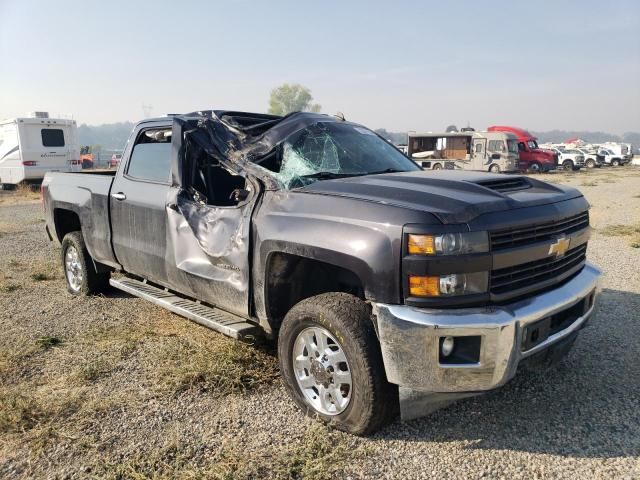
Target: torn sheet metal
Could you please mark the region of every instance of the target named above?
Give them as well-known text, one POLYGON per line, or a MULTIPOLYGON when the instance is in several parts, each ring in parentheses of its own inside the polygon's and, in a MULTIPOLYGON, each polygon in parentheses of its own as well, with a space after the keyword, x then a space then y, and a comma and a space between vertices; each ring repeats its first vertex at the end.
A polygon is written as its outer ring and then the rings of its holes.
POLYGON ((211 160, 229 165, 231 159, 235 165, 252 172, 268 186, 278 186, 272 174, 253 162, 267 155, 294 133, 317 123, 330 123, 342 121, 335 117, 307 112, 295 112, 283 117, 251 114, 251 120, 243 123, 243 113, 222 111, 204 111, 174 117, 177 131, 174 132, 174 144, 175 152, 172 178, 174 186, 187 186, 189 182, 189 175, 193 170, 194 162, 205 154, 211 160))
MULTIPOLYGON (((248 251, 251 215, 257 196, 259 186, 250 182, 246 176, 248 170, 263 179, 266 187, 280 180, 251 162, 272 151, 292 133, 318 122, 337 121, 330 116, 308 113, 296 113, 283 117, 251 114, 250 119, 237 112, 209 111, 174 117, 173 137, 172 194, 167 202, 167 264, 172 266, 167 273, 172 284, 181 286, 181 290, 243 316, 249 312, 249 293, 250 271, 248 251)), ((295 166, 295 152, 290 152, 285 166, 295 166)), ((285 179, 288 170, 281 174, 285 179)))

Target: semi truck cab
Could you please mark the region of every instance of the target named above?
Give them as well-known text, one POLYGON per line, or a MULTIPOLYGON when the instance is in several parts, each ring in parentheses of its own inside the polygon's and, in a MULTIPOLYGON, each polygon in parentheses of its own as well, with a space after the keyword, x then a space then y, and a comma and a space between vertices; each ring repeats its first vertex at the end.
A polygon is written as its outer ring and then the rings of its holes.
POLYGON ((544 172, 556 169, 558 165, 558 155, 551 151, 539 148, 537 141, 537 137, 534 136, 526 130, 517 127, 505 126, 492 126, 487 129, 490 132, 507 132, 513 134, 517 138, 517 142, 520 162, 520 167, 522 171, 544 172))

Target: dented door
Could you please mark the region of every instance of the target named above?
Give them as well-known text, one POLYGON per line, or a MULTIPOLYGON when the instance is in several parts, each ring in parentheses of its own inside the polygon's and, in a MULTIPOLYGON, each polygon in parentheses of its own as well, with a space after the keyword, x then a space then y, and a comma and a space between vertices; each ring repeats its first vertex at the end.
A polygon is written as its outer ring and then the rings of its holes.
POLYGON ((236 205, 223 207, 205 204, 197 201, 184 191, 177 195, 167 206, 167 264, 170 283, 177 289, 213 305, 242 316, 249 316, 249 243, 252 211, 258 194, 256 185, 249 183, 250 196, 236 205))

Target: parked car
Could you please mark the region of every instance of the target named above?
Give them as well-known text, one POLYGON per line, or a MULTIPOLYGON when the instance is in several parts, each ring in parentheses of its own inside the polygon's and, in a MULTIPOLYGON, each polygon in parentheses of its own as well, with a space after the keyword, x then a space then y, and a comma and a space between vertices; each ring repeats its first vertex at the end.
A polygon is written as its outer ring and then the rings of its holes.
POLYGON ((558 156, 559 160, 559 164, 563 170, 569 171, 574 170, 578 170, 585 165, 585 156, 580 151, 576 149, 566 148, 563 150, 553 147, 549 148, 558 156))
POLYGON ((600 158, 595 150, 590 150, 583 148, 574 148, 584 156, 584 165, 588 168, 593 168, 600 167, 604 164, 602 158, 600 158))
POLYGON ((524 171, 540 172, 544 172, 557 169, 558 164, 558 156, 551 151, 539 148, 536 137, 532 136, 528 131, 520 128, 508 126, 492 126, 487 129, 490 132, 505 132, 514 134, 517 137, 520 169, 524 171))
POLYGON ((604 164, 616 167, 627 163, 626 158, 622 155, 614 153, 612 150, 605 148, 601 148, 598 152, 598 156, 601 157, 604 164))
POLYGON ((557 359, 567 352, 593 314, 600 271, 585 260, 590 232, 588 203, 578 190, 521 176, 462 171, 426 172, 369 128, 331 116, 299 112, 284 117, 238 112, 205 111, 143 121, 135 126, 116 172, 99 174, 48 173, 42 186, 47 233, 59 243, 67 290, 74 295, 90 294, 111 285, 232 337, 265 337, 277 341, 281 375, 292 400, 305 412, 352 434, 373 433, 399 413, 404 419, 425 415, 450 402, 502 386, 514 377, 520 365, 557 359))
POLYGON ((611 142, 607 142, 603 144, 602 143, 601 147, 610 151, 617 158, 621 158, 622 160, 620 164, 630 163, 633 158, 633 150, 631 144, 627 143, 611 142))

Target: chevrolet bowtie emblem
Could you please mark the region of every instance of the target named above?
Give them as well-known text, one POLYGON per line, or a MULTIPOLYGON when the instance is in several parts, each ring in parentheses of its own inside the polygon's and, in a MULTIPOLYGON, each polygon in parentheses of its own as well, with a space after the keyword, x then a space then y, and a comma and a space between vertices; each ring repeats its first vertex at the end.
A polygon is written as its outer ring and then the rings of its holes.
POLYGON ((566 238, 565 236, 560 236, 562 237, 557 238, 555 242, 551 244, 549 248, 548 255, 554 255, 558 257, 562 256, 566 253, 569 248, 571 240, 570 238, 566 238))

